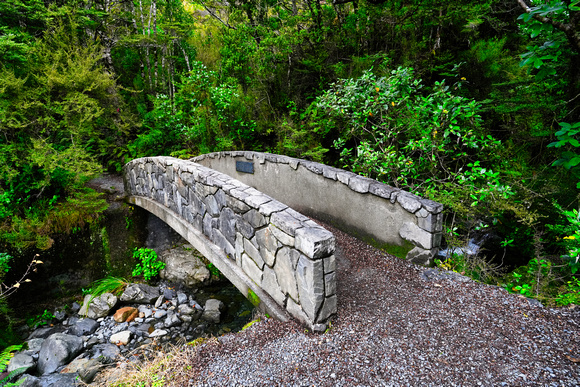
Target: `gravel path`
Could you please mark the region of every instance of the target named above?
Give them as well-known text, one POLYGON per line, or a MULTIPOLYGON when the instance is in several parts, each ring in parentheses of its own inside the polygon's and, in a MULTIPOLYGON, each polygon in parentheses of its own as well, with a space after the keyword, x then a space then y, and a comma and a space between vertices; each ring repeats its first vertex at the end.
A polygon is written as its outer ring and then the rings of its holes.
POLYGON ((328 333, 312 335, 295 323, 281 323, 271 319, 257 323, 240 333, 227 335, 195 347, 185 347, 179 351, 180 360, 166 370, 166 385, 215 386, 470 386, 580 386, 580 309, 550 309, 532 305, 528 300, 508 293, 502 289, 477 283, 461 276, 440 274, 437 270, 418 267, 385 254, 341 232, 328 227, 336 234, 338 247, 338 315, 328 333))

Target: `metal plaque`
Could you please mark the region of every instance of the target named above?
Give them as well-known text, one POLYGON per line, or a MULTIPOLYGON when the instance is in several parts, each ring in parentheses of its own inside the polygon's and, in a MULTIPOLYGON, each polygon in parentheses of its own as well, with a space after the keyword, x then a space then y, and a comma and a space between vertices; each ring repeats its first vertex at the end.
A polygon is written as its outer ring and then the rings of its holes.
POLYGON ((254 166, 253 162, 236 161, 236 171, 244 173, 254 174, 254 166))

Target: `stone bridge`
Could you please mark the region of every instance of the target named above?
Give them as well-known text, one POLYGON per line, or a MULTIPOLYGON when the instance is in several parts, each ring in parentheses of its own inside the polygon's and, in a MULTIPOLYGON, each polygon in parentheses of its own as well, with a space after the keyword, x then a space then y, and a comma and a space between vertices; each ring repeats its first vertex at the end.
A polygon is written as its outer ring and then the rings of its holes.
POLYGON ((252 302, 261 310, 281 320, 286 320, 292 316, 316 331, 323 331, 337 310, 334 236, 303 214, 315 217, 417 263, 429 265, 441 241, 442 205, 343 170, 304 160, 259 152, 233 151, 203 155, 187 161, 168 157, 138 158, 125 165, 123 172, 128 201, 147 210, 160 218, 181 235, 210 261, 252 302))

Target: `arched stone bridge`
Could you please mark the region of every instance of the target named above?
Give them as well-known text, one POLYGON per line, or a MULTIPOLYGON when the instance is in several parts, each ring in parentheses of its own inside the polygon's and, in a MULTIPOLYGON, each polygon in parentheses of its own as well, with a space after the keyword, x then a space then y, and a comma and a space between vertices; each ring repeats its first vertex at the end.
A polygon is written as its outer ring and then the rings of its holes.
POLYGON ((337 310, 334 235, 302 214, 314 216, 384 247, 389 247, 417 263, 429 264, 440 243, 442 205, 429 201, 355 174, 313 162, 282 156, 255 152, 233 151, 203 155, 187 161, 168 157, 139 158, 126 164, 123 172, 128 201, 149 211, 163 220, 210 260, 235 286, 260 309, 281 320, 286 320, 292 316, 317 331, 323 331, 337 310))

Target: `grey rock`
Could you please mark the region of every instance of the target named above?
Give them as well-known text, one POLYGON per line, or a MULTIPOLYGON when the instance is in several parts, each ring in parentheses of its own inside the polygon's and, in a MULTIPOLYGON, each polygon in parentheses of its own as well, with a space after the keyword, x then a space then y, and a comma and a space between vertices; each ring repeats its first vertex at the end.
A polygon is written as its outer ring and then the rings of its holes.
POLYGON ((165 328, 169 328, 180 325, 182 322, 176 314, 171 314, 167 316, 164 322, 164 326, 165 328))
POLYGON ((56 327, 42 327, 33 331, 28 338, 29 340, 32 339, 40 338, 44 339, 48 337, 53 334, 58 332, 58 328, 56 327))
MULTIPOLYGON (((163 289, 163 294, 162 294, 165 299, 170 300, 176 296, 176 294, 175 290, 165 288, 167 289, 163 289)), ((182 246, 182 249, 186 251, 190 254, 191 254, 191 251, 187 251, 191 248, 192 249, 194 248, 190 245, 186 245, 182 246)), ((178 248, 170 250, 170 251, 175 250, 179 251, 179 248, 178 248)))
POLYGON ((166 336, 168 333, 168 331, 166 330, 160 329, 155 329, 151 334, 150 332, 149 337, 153 338, 158 337, 166 336))
POLYGON ((100 325, 98 322, 93 319, 89 318, 85 318, 78 321, 69 329, 69 333, 78 336, 88 335, 94 333, 100 325))
POLYGON ((177 298, 178 304, 186 304, 188 300, 188 298, 186 294, 182 292, 178 292, 180 293, 177 293, 177 298))
POLYGON ((298 300, 298 293, 295 275, 295 269, 300 256, 299 252, 293 249, 287 247, 283 247, 278 252, 276 256, 276 265, 273 267, 276 274, 277 281, 282 292, 289 295, 292 299, 298 300))
POLYGON ((263 272, 263 277, 261 286, 263 290, 267 293, 280 305, 284 305, 286 297, 282 291, 277 279, 276 274, 273 270, 266 266, 263 272))
POLYGON ((295 237, 295 247, 304 253, 308 257, 315 259, 332 255, 335 248, 335 238, 330 232, 320 227, 317 228, 313 227, 306 227, 297 230, 295 237))
POLYGON ((40 351, 42 344, 43 343, 45 339, 39 338, 34 338, 36 339, 31 339, 27 341, 28 346, 28 350, 26 352, 29 354, 33 353, 37 353, 40 351))
POLYGON ((416 264, 427 266, 431 266, 433 263, 433 259, 437 252, 437 249, 424 249, 420 247, 415 247, 406 254, 406 259, 416 264))
POLYGON ((124 331, 119 332, 112 335, 111 336, 109 340, 112 344, 121 345, 127 345, 130 341, 132 336, 132 332, 128 330, 124 330, 124 331))
POLYGON ((280 212, 274 213, 271 217, 271 223, 278 228, 287 234, 291 236, 295 235, 296 230, 302 227, 301 221, 291 215, 289 209, 280 212))
POLYGON ((244 239, 244 252, 253 260, 260 270, 262 270, 264 266, 264 261, 257 247, 250 241, 246 239, 244 239))
POLYGON ((126 302, 146 304, 147 303, 153 303, 159 296, 159 289, 155 287, 144 284, 129 284, 123 293, 120 298, 121 301, 126 302))
POLYGON ((73 302, 71 306, 71 308, 70 308, 72 313, 76 313, 80 310, 81 306, 76 302, 73 302))
POLYGON ((360 176, 356 175, 352 175, 349 180, 348 185, 353 191, 360 193, 366 193, 369 191, 369 187, 372 181, 373 182, 375 181, 374 180, 360 176))
POLYGON ((108 315, 109 311, 116 305, 118 300, 116 296, 110 293, 105 293, 100 296, 94 298, 90 294, 85 296, 83 304, 79 312, 79 315, 87 317, 91 319, 97 319, 104 316, 108 315))
POLYGON ((266 218, 259 212, 254 209, 251 209, 251 210, 247 212, 243 215, 243 219, 247 221, 249 224, 255 228, 259 228, 265 225, 266 225, 266 218))
POLYGON ((35 367, 36 363, 33 358, 33 357, 23 353, 17 353, 10 361, 7 368, 8 373, 12 372, 18 369, 21 369, 22 373, 26 373, 35 367))
POLYGON ((16 383, 19 387, 39 387, 40 385, 40 378, 37 377, 32 375, 27 374, 23 374, 25 375, 20 376, 16 383))
POLYGON ((243 270, 255 283, 260 284, 262 280, 262 271, 257 265, 254 260, 253 260, 245 253, 243 253, 241 259, 241 266, 243 270))
POLYGON ((167 314, 167 311, 163 310, 158 310, 154 311, 153 317, 157 318, 155 319, 160 319, 164 318, 167 314))
POLYGON ((323 264, 321 260, 313 261, 304 256, 301 256, 297 266, 296 275, 300 304, 302 308, 311 321, 315 321, 315 320, 324 300, 325 296, 323 264))
POLYGON ((54 316, 57 321, 60 322, 64 321, 66 317, 66 312, 61 310, 58 310, 54 312, 54 316))
MULTIPOLYGON (((193 252, 193 247, 186 245, 190 250, 179 247, 166 251, 161 254, 161 260, 165 262, 166 266, 160 273, 160 277, 169 281, 183 284, 189 287, 195 287, 209 280, 211 275, 204 263, 193 252)), ((171 291, 174 294, 166 294, 164 298, 171 299, 175 297, 175 292, 171 291)))
POLYGON ((160 295, 155 302, 154 305, 155 308, 159 308, 163 303, 165 297, 163 296, 165 295, 160 295))
POLYGON ((96 375, 102 367, 101 363, 97 359, 92 359, 82 365, 78 372, 79 376, 84 383, 91 384, 94 379, 96 375))
POLYGON ((405 222, 399 231, 399 235, 404 239, 423 249, 428 250, 432 249, 435 245, 434 235, 420 228, 413 223, 409 222, 405 222))
POLYGON ((90 353, 90 359, 94 359, 98 360, 101 364, 110 364, 114 362, 120 354, 120 350, 116 345, 107 343, 105 344, 98 344, 91 348, 90 353))
POLYGON ((322 322, 327 320, 332 316, 336 314, 337 310, 337 297, 336 295, 332 295, 324 300, 324 303, 320 311, 316 321, 318 322, 322 322))
POLYGON ((221 315, 221 311, 223 310, 225 306, 222 301, 215 299, 208 299, 205 304, 203 313, 201 317, 204 320, 209 322, 218 323, 220 322, 221 315))
POLYGON ((397 202, 407 211, 411 213, 415 213, 422 207, 422 203, 420 202, 420 198, 414 195, 407 193, 401 192, 397 197, 397 202))
POLYGON ((39 358, 37 366, 40 374, 43 375, 49 374, 54 372, 61 366, 68 363, 71 360, 83 349, 83 342, 81 338, 76 336, 59 333, 55 333, 47 338, 43 343, 39 354, 39 358))
POLYGON ((38 379, 38 387, 67 387, 78 386, 79 384, 76 379, 78 375, 75 373, 67 373, 63 374, 54 374, 43 376, 38 379))

